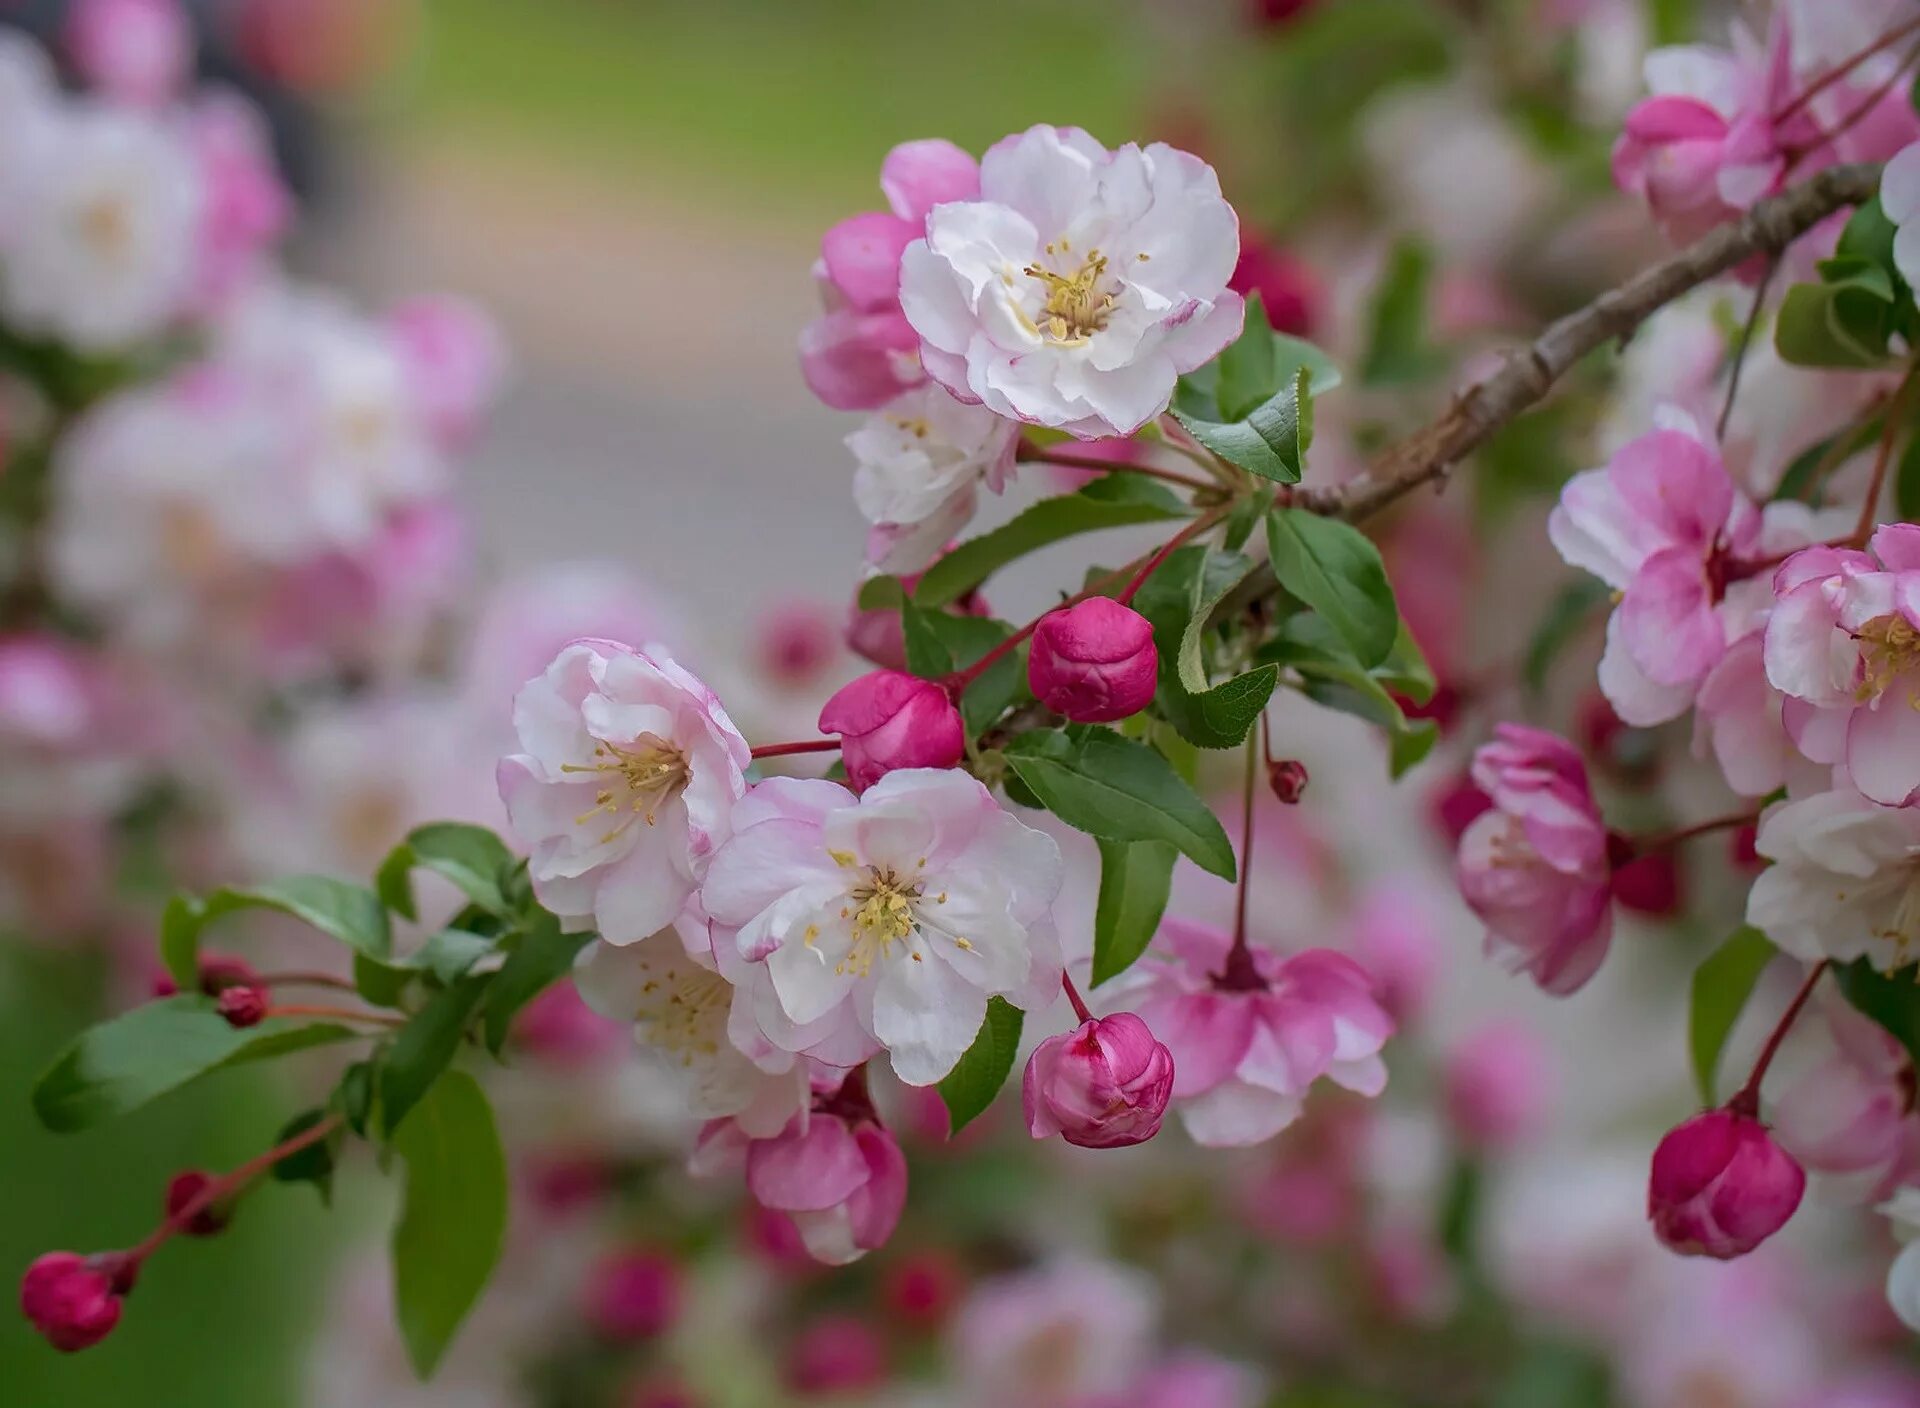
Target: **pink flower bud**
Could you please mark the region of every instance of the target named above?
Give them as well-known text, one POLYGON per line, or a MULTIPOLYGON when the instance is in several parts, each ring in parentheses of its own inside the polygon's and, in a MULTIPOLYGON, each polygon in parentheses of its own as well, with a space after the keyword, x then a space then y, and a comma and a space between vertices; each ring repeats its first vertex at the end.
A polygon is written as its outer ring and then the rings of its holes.
POLYGON ((856 791, 862 791, 890 771, 908 768, 946 768, 957 764, 965 752, 964 726, 957 708, 939 684, 896 671, 881 670, 859 677, 838 691, 824 706, 817 724, 821 732, 841 736, 843 759, 849 781, 856 791))
POLYGON ((232 1027, 244 1029, 258 1024, 267 1016, 268 994, 259 987, 242 985, 225 988, 218 996, 216 1011, 232 1027))
POLYGON ((1670 851, 1658 851, 1629 860, 1613 869, 1612 896, 1627 910, 1657 918, 1669 918, 1680 912, 1684 901, 1683 877, 1674 854, 1670 851))
POLYGON ((1135 1013, 1121 1013, 1084 1023, 1076 1031, 1051 1037, 1037 1047, 1027 1065, 1023 1086, 1023 1105, 1029 1129, 1036 1140, 1058 1133, 1069 1143, 1088 1148, 1122 1147, 1142 1143, 1159 1131, 1173 1086, 1174 1068, 1170 1052, 1135 1013))
POLYGON ((1152 701, 1157 683, 1158 657, 1150 623, 1138 613, 1112 599, 1097 596, 1046 615, 1033 634, 1028 668, 1029 682, 1040 703, 1076 722, 1112 722, 1135 714, 1152 701))
POLYGON ((1679 1125, 1662 1140, 1653 1157, 1649 1188, 1649 1215, 1659 1240, 1676 1252, 1725 1260, 1747 1254, 1786 1224, 1797 1208, 1805 1188, 1805 1172, 1756 1119, 1726 1108, 1705 1112, 1679 1125))
POLYGON ((601 1260, 589 1274, 582 1303, 585 1317, 596 1333, 609 1341, 630 1342, 655 1338, 669 1329, 678 1318, 680 1307, 680 1275, 673 1260, 659 1253, 639 1251, 614 1254, 601 1260))
POLYGON ((886 1380, 888 1369, 885 1344, 877 1332, 860 1319, 850 1315, 827 1315, 800 1331, 790 1350, 783 1374, 788 1387, 798 1395, 854 1394, 870 1390, 886 1380))
MULTIPOLYGON (((209 1174, 196 1170, 188 1170, 176 1175, 169 1183, 165 1196, 165 1208, 169 1218, 176 1218, 206 1190, 213 1180, 209 1174)), ((215 1203, 200 1209, 178 1229, 188 1236, 203 1237, 215 1235, 226 1227, 228 1219, 215 1203)))
POLYGON ((1309 774, 1304 764, 1296 759, 1284 759, 1268 762, 1269 787, 1283 804, 1294 805, 1300 803, 1309 780, 1309 774))
POLYGON ((1456 1136, 1470 1149, 1499 1151, 1518 1145, 1538 1132, 1549 1113, 1555 1083, 1545 1044, 1527 1027, 1505 1023, 1488 1026, 1468 1036, 1447 1053, 1442 1074, 1444 1109, 1456 1136))
POLYGON ((28 1269, 21 1283, 21 1307, 25 1316, 54 1347, 63 1352, 76 1352, 98 1343, 116 1327, 122 1312, 121 1296, 129 1286, 108 1258, 86 1258, 69 1251, 43 1254, 28 1269))
POLYGON ((244 986, 265 989, 257 970, 246 960, 234 955, 207 952, 200 955, 199 968, 201 990, 208 995, 217 997, 228 988, 244 986))
POLYGON ((959 1300, 963 1287, 962 1272, 953 1259, 943 1253, 928 1251, 910 1255, 895 1262, 883 1285, 883 1299, 897 1319, 915 1328, 932 1329, 944 1323, 959 1300))
POLYGON ((797 602, 776 607, 755 624, 754 657, 759 670, 776 684, 798 687, 811 683, 833 662, 840 644, 831 614, 815 603, 797 602))

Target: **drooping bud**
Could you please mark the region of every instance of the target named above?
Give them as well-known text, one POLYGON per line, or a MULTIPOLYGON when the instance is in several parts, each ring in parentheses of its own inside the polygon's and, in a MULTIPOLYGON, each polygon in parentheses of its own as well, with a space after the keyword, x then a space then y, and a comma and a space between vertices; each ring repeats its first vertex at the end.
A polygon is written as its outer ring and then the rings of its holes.
POLYGON ((1138 613, 1110 598, 1096 596, 1046 615, 1034 631, 1028 665, 1029 683, 1038 702, 1074 721, 1092 723, 1117 721, 1137 713, 1152 701, 1157 684, 1158 658, 1150 623, 1138 613))
POLYGON ((202 953, 199 963, 201 990, 211 996, 217 996, 230 987, 246 986, 264 989, 258 971, 246 960, 232 954, 202 953))
POLYGON ((1786 1224, 1798 1206, 1805 1188, 1805 1172, 1756 1118, 1727 1109, 1704 1112, 1676 1127, 1661 1142, 1653 1156, 1649 1186, 1649 1215, 1659 1240, 1676 1252, 1725 1260, 1747 1254, 1786 1224))
POLYGON ((959 712, 941 685, 897 671, 881 670, 859 677, 838 691, 824 706, 817 724, 821 732, 841 736, 843 760, 851 786, 860 792, 890 771, 908 768, 946 768, 957 764, 965 753, 965 729, 959 712))
POLYGON ((1295 758, 1268 761, 1268 777, 1271 790, 1282 803, 1290 805, 1299 804, 1309 781, 1309 774, 1304 764, 1295 758))
MULTIPOLYGON (((166 1213, 170 1219, 176 1218, 204 1193, 213 1180, 210 1174, 197 1170, 188 1170, 175 1175, 167 1187, 165 1198, 166 1213)), ((216 1235, 227 1226, 228 1216, 215 1204, 209 1204, 198 1211, 178 1229, 187 1235, 201 1237, 216 1235)))
POLYGON ((226 988, 218 994, 216 1010, 232 1027, 244 1029, 257 1025, 265 1018, 269 1002, 268 993, 258 986, 242 985, 226 988))
POLYGON ((1158 1132, 1172 1091, 1174 1071, 1171 1053, 1136 1014, 1121 1013, 1083 1023, 1076 1031, 1049 1038, 1036 1048, 1027 1065, 1023 1085, 1023 1106, 1029 1130, 1037 1140, 1059 1133, 1068 1143, 1089 1148, 1123 1147, 1144 1142, 1158 1132))
POLYGON ((655 1252, 635 1251, 615 1254, 600 1261, 590 1273, 584 1293, 584 1315, 597 1334, 610 1341, 629 1342, 652 1339, 667 1331, 679 1317, 680 1301, 680 1271, 671 1259, 655 1252))
POLYGON ((43 1255, 30 1266, 22 1280, 20 1301, 23 1314, 57 1350, 73 1353, 99 1343, 116 1327, 122 1313, 121 1296, 130 1288, 130 1279, 108 1258, 88 1258, 67 1251, 43 1255))

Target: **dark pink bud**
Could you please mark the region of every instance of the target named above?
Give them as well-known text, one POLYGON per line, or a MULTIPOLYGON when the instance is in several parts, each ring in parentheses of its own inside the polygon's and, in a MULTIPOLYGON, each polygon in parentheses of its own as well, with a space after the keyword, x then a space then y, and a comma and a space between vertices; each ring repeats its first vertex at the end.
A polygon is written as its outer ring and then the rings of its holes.
POLYGON ((73 1353, 98 1343, 112 1331, 121 1317, 123 1287, 109 1258, 87 1258, 67 1251, 42 1255, 28 1269, 21 1283, 21 1307, 25 1316, 56 1349, 73 1353))
MULTIPOLYGON (((165 1197, 166 1212, 169 1218, 176 1218, 206 1190, 213 1180, 209 1174, 196 1170, 189 1170, 176 1175, 169 1183, 165 1197)), ((196 1213, 179 1228, 187 1235, 202 1237, 215 1235, 226 1227, 228 1218, 216 1204, 210 1204, 196 1213)))
POLYGON ((786 604, 771 611, 756 624, 754 652, 759 669, 775 683, 797 687, 811 682, 832 663, 840 645, 831 613, 815 603, 786 604))
POLYGON ((1150 623, 1138 613, 1110 598, 1092 597, 1073 606, 1054 611, 1041 621, 1033 635, 1028 667, 1029 683, 1040 703, 1076 722, 1109 722, 1132 716, 1152 701, 1157 683, 1158 657, 1150 623))
POLYGON ((1258 26, 1278 26, 1297 19, 1304 15, 1318 0, 1250 0, 1250 16, 1258 26))
POLYGON ((1299 804, 1309 781, 1309 774, 1304 764, 1295 758, 1268 762, 1269 783, 1272 791, 1281 802, 1290 805, 1299 804))
POLYGON ((600 1261, 590 1272, 584 1294, 584 1315, 596 1333, 606 1340, 628 1342, 655 1338, 670 1328, 678 1317, 680 1306, 680 1274, 675 1262, 662 1254, 641 1251, 616 1254, 600 1261))
POLYGON ((1451 846, 1456 847, 1467 828, 1476 818, 1493 807, 1492 799, 1464 774, 1437 791, 1431 801, 1433 823, 1451 846))
POLYGON ((1137 1015, 1121 1013, 1084 1023, 1075 1031, 1050 1038, 1037 1046, 1026 1068, 1023 1086, 1023 1105, 1029 1129, 1035 1139, 1060 1134, 1068 1143, 1089 1148, 1123 1147, 1144 1142, 1158 1132, 1171 1094, 1174 1071, 1172 1055, 1137 1015))
POLYGON ((890 771, 909 768, 948 768, 960 762, 965 750, 964 726, 957 708, 939 684, 897 671, 881 670, 859 677, 838 691, 824 706, 817 725, 821 732, 841 736, 843 760, 849 781, 856 791, 862 791, 890 771))
POLYGON ((801 1395, 853 1394, 876 1388, 888 1375, 885 1345, 878 1333, 857 1317, 834 1314, 815 1321, 800 1332, 789 1351, 784 1376, 790 1390, 801 1395))
POLYGON ((963 1288, 962 1272, 950 1257, 936 1252, 923 1252, 906 1256, 895 1263, 884 1283, 883 1299, 898 1319, 917 1328, 932 1329, 944 1323, 958 1301, 963 1288))
POLYGON ((1805 1172, 1758 1120, 1725 1108, 1702 1113, 1669 1132, 1653 1154, 1649 1187, 1649 1215, 1659 1240, 1676 1252, 1725 1260, 1747 1254, 1786 1224, 1798 1206, 1805 1188, 1805 1172))
POLYGON ((234 1028, 249 1028, 262 1021, 267 1013, 269 999, 266 991, 258 987, 245 985, 225 988, 217 998, 217 1011, 234 1028))
POLYGON ((1309 338, 1315 333, 1325 301, 1325 284, 1310 264, 1286 250, 1244 230, 1240 255, 1228 285, 1244 295, 1259 294, 1272 326, 1276 331, 1309 338))
POLYGON ((1659 851, 1630 860, 1617 867, 1612 874, 1612 896, 1629 910, 1655 917, 1671 917, 1681 910, 1683 899, 1682 877, 1675 855, 1670 851, 1659 851))
POLYGON ((265 989, 258 972, 248 961, 234 955, 206 953, 200 957, 199 968, 201 988, 207 995, 217 996, 228 988, 242 986, 265 989))

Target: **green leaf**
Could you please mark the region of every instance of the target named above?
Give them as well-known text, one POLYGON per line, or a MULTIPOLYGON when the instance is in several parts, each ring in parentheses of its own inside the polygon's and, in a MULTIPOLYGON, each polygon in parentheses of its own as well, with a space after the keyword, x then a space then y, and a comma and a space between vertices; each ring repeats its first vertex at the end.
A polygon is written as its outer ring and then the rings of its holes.
POLYGON ((1003 1086, 1015 1063, 1024 1014, 1001 997, 990 997, 985 1017, 975 1040, 951 1072, 937 1084, 949 1112, 951 1133, 955 1134, 985 1111, 1003 1086))
POLYGON ((1689 1013, 1689 1046, 1694 1076, 1704 1106, 1717 1104, 1716 1077, 1722 1050, 1762 973, 1776 955, 1775 947, 1759 930, 1744 926, 1732 935, 1698 966, 1691 981, 1689 1013))
POLYGON ((1346 642, 1361 665, 1370 668, 1382 664, 1392 651, 1399 632, 1399 614, 1377 547, 1358 530, 1336 519, 1295 509, 1277 508, 1267 519, 1270 556, 1276 577, 1286 590, 1321 614, 1346 642))
POLYGON ((1772 496, 1773 501, 1792 500, 1808 503, 1817 508, 1823 506, 1825 485, 1815 481, 1815 472, 1828 462, 1836 467, 1879 440, 1884 427, 1882 417, 1873 416, 1839 434, 1825 438, 1802 452, 1785 470, 1772 496))
POLYGON ((213 1071, 354 1038, 358 1034, 341 1025, 272 1018, 246 1029, 233 1028, 217 1013, 214 999, 198 994, 183 994, 136 1008, 84 1031, 38 1080, 31 1098, 43 1125, 56 1132, 76 1131, 124 1114, 213 1071))
POLYGON ((1159 705, 1180 736, 1197 747, 1219 750, 1237 747, 1244 742, 1266 707, 1278 683, 1278 667, 1269 663, 1235 676, 1200 694, 1186 693, 1177 681, 1163 681, 1159 705))
POLYGON ((407 1166, 402 1207, 392 1240, 395 1311, 412 1366, 422 1379, 431 1375, 495 1268, 504 1245, 508 1190, 505 1160, 490 1107, 479 1085, 464 1073, 448 1071, 434 1085, 394 1134, 394 1147, 407 1166))
POLYGON ((1823 282, 1796 284, 1788 290, 1776 320, 1775 341, 1782 358, 1793 365, 1822 368, 1876 368, 1886 363, 1897 297, 1890 275, 1879 266, 1862 259, 1832 259, 1821 264, 1823 282))
MULTIPOLYGON (((1004 622, 975 616, 963 616, 921 608, 910 601, 902 609, 903 636, 908 670, 921 678, 938 680, 975 663, 1007 638, 1013 629, 1004 622)), ((971 735, 976 735, 989 726, 1019 698, 1025 683, 1024 659, 1017 648, 1004 655, 968 686, 960 699, 961 713, 971 735)))
POLYGON ((1920 522, 1920 436, 1908 442, 1902 456, 1894 482, 1894 490, 1897 518, 1904 522, 1920 522))
POLYGON ((196 933, 224 916, 248 910, 263 909, 286 914, 340 941, 359 954, 384 963, 391 955, 391 930, 387 912, 374 893, 364 887, 323 875, 293 876, 251 887, 226 887, 213 891, 198 907, 196 933))
POLYGON ((423 969, 443 984, 452 984, 467 973, 480 959, 495 952, 496 939, 456 928, 450 928, 434 933, 408 961, 410 965, 423 969))
POLYGON ((593 932, 562 933, 558 919, 542 910, 537 914, 488 987, 482 1010, 487 1047, 496 1055, 504 1048, 514 1017, 530 1000, 569 972, 579 951, 595 939, 593 932))
POLYGON ((384 1127, 390 1135, 398 1128, 414 1105, 445 1072, 456 1053, 468 1019, 482 997, 490 978, 485 975, 465 978, 435 993, 399 1032, 380 1067, 380 1100, 384 1127))
POLYGON ((417 827, 382 863, 376 877, 376 889, 383 903, 409 919, 418 919, 411 891, 410 872, 418 867, 437 873, 452 883, 470 903, 499 918, 510 918, 512 911, 505 894, 505 880, 517 863, 503 842, 489 829, 464 823, 444 822, 417 827))
POLYGON ((1430 298, 1433 268, 1432 254, 1423 243, 1402 239, 1391 251, 1371 307, 1368 348, 1361 370, 1361 380, 1370 385, 1400 384, 1425 379, 1438 369, 1443 361, 1427 340, 1425 327, 1430 298))
POLYGON ((178 988, 184 992, 198 991, 202 984, 199 968, 199 936, 203 923, 199 902, 188 894, 176 894, 169 899, 162 913, 159 946, 162 962, 178 988))
POLYGON ((1647 0, 1651 38, 1656 45, 1675 45, 1698 39, 1700 35, 1697 14, 1699 0, 1647 0))
POLYGON ((1117 842, 1099 840, 1101 867, 1095 922, 1091 983, 1097 986, 1125 971, 1146 951, 1159 925, 1169 897, 1172 870, 1178 854, 1172 846, 1161 842, 1117 842))
POLYGON ((1204 667, 1205 644, 1212 614, 1252 566, 1248 559, 1234 552, 1211 553, 1203 547, 1179 548, 1144 585, 1132 604, 1152 623, 1160 659, 1159 710, 1188 744, 1211 749, 1232 748, 1243 742, 1277 686, 1278 674, 1261 666, 1210 688, 1204 667), (1188 680, 1198 680, 1199 692, 1190 690, 1188 680))
POLYGON ((1004 752, 1009 764, 1025 785, 1062 821, 1099 838, 1114 841, 1161 841, 1171 844, 1211 873, 1230 880, 1235 876, 1234 850, 1216 816, 1164 758, 1150 748, 1102 728, 1074 725, 1062 730, 1033 730, 1014 739, 1004 752))
POLYGON ((1428 755, 1438 738, 1438 727, 1430 720, 1409 720, 1389 687, 1390 678, 1415 684, 1419 682, 1405 662, 1386 664, 1371 672, 1360 666, 1324 619, 1307 612, 1287 619, 1280 634, 1260 650, 1260 657, 1293 668, 1301 677, 1301 692, 1324 706, 1361 717, 1388 730, 1390 775, 1397 778, 1428 755))
POLYGON ((860 610, 878 610, 897 609, 906 599, 902 581, 896 576, 881 575, 869 578, 861 584, 856 597, 856 604, 860 610))
MULTIPOLYGON (((276 1162, 271 1169, 271 1177, 276 1181, 286 1183, 312 1183, 324 1204, 330 1204, 337 1135, 331 1138, 324 1139, 276 1162)), ((314 1109, 296 1117, 283 1127, 275 1141, 276 1145, 282 1144, 319 1124, 328 1115, 324 1109, 314 1109)))
POLYGON ((1386 687, 1419 706, 1424 706, 1431 701, 1437 689, 1437 681, 1423 653, 1403 618, 1393 647, 1385 661, 1371 671, 1372 676, 1386 687))
POLYGON ((1179 379, 1171 408, 1177 420, 1206 448, 1250 473, 1280 483, 1298 482, 1312 435, 1312 397, 1338 386, 1341 376, 1332 362, 1310 343, 1273 332, 1260 298, 1249 299, 1243 333, 1213 362, 1179 379))
POLYGON ((1251 569, 1251 562, 1237 556, 1229 562, 1221 563, 1222 571, 1210 571, 1220 559, 1210 559, 1205 569, 1194 574, 1190 589, 1190 600, 1185 627, 1181 634, 1175 663, 1178 682, 1190 694, 1203 694, 1210 688, 1204 657, 1205 636, 1214 613, 1227 596, 1237 587, 1251 569))
POLYGON ((1430 755, 1439 738, 1439 725, 1432 719, 1407 720, 1403 726, 1391 732, 1389 746, 1389 765, 1390 777, 1397 780, 1430 755))
POLYGON ((1600 579, 1583 574, 1570 582, 1558 592, 1535 627, 1527 648, 1523 669, 1523 679, 1528 691, 1537 696, 1545 690, 1548 674, 1555 659, 1581 632, 1610 598, 1609 588, 1600 579))
POLYGON ((1851 1005, 1887 1030, 1916 1062, 1920 1064, 1920 966, 1910 965, 1891 974, 1881 974, 1864 958, 1833 969, 1835 979, 1842 993, 1851 1005))
POLYGON ((335 1093, 335 1101, 345 1118, 350 1129, 363 1137, 368 1136, 375 1094, 375 1067, 372 1061, 360 1061, 352 1064, 343 1072, 335 1093))
POLYGON ((924 609, 944 606, 967 594, 1003 566, 1052 543, 1102 529, 1188 517, 1190 510, 1161 486, 1138 475, 1115 473, 1096 480, 1074 493, 1043 499, 999 528, 963 542, 932 565, 920 579, 913 600, 924 609))

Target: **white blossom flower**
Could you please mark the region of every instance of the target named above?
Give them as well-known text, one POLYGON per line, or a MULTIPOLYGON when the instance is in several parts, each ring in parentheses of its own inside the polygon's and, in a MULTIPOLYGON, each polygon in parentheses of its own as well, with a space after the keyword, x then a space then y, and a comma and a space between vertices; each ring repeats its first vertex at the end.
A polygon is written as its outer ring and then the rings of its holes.
POLYGON ((926 237, 907 246, 901 261, 901 307, 922 340, 921 357, 928 373, 962 399, 981 402, 1000 415, 1066 430, 1081 438, 1129 435, 1167 409, 1177 376, 1207 362, 1240 333, 1244 313, 1241 297, 1226 287, 1239 253, 1238 222, 1207 163, 1164 144, 1107 150, 1083 130, 1041 125, 997 143, 981 162, 980 199, 939 204, 928 215, 926 237))
POLYGON ((1787 952, 1808 962, 1828 958, 1844 962, 1866 956, 1876 968, 1887 972, 1920 959, 1920 808, 1886 808, 1849 789, 1830 791, 1777 806, 1764 816, 1755 839, 1757 852, 1775 862, 1756 879, 1748 900, 1747 919, 1787 952))
POLYGON ((18 204, 0 245, 0 311, 19 331, 56 340, 89 353, 117 351, 162 332, 184 305, 196 270, 203 187, 191 151, 179 132, 131 111, 75 101, 34 138, 18 182, 8 181, 6 194, 18 204))
POLYGON ((515 698, 514 721, 522 752, 501 760, 498 780, 514 836, 530 850, 530 876, 539 900, 576 930, 593 926, 611 944, 635 943, 672 924, 696 889, 714 850, 729 834, 729 812, 744 790, 750 751, 713 692, 656 646, 637 650, 613 642, 584 641, 569 646, 515 698))
POLYGON ((845 440, 857 461, 854 489, 856 504, 873 527, 869 542, 870 560, 883 572, 899 574, 923 571, 973 516, 980 486, 999 494, 1013 470, 1019 426, 986 409, 960 401, 931 381, 897 397, 845 440))
POLYGON ((960 770, 904 769, 889 774, 858 797, 832 782, 776 778, 760 784, 734 809, 732 839, 716 853, 702 889, 702 902, 713 922, 716 958, 742 988, 735 1033, 750 1021, 776 1046, 847 1066, 885 1048, 903 1082, 930 1085, 948 1074, 980 1030, 990 995, 1003 995, 1023 1008, 1051 1000, 1060 988, 1061 960, 1050 909, 1062 883, 1063 867, 1057 844, 1004 811, 978 781, 960 770))

